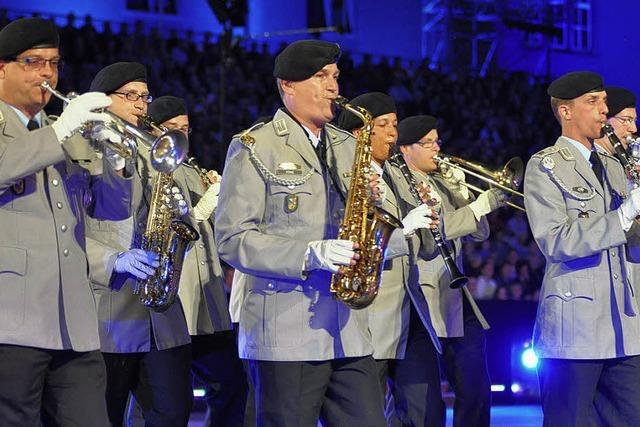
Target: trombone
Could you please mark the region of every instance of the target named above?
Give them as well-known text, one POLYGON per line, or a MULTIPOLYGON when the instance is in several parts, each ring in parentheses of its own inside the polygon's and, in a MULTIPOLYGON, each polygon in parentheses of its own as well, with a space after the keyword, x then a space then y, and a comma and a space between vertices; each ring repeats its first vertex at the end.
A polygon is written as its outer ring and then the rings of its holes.
MULTIPOLYGON (((153 168, 160 172, 172 173, 184 160, 188 149, 188 140, 182 132, 175 130, 164 132, 157 138, 145 131, 133 125, 109 110, 104 110, 114 121, 104 124, 124 140, 120 143, 115 143, 111 141, 102 141, 103 144, 125 159, 130 159, 135 156, 135 140, 139 141, 150 150, 150 160, 153 168)), ((62 101, 68 104, 76 96, 72 93, 66 96, 52 87, 48 81, 43 81, 40 86, 62 101)))
MULTIPOLYGON (((458 157, 445 155, 435 155, 434 159, 438 165, 440 171, 444 176, 447 168, 456 168, 492 186, 500 189, 512 195, 524 198, 524 194, 517 190, 522 182, 524 171, 524 163, 519 157, 515 157, 509 160, 501 170, 493 171, 480 164, 474 163, 458 157)), ((479 193, 484 191, 483 189, 467 182, 459 183, 470 189, 479 193)), ((506 204, 518 210, 525 211, 525 208, 513 202, 507 202, 506 204)))

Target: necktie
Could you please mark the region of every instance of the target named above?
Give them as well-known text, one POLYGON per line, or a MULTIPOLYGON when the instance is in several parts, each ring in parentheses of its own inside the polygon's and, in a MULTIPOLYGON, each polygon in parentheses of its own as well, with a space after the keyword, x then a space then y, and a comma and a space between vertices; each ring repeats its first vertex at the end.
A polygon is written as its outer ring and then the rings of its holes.
POLYGON ((592 151, 591 153, 590 160, 591 166, 594 173, 596 177, 602 186, 604 187, 603 180, 604 169, 600 159, 596 151, 592 151))
POLYGON ((326 152, 324 138, 324 133, 321 133, 321 136, 319 141, 317 145, 314 149, 320 161, 321 165, 325 166, 324 165, 326 161, 326 152))
POLYGON ((27 125, 27 129, 30 131, 37 129, 40 127, 37 121, 32 119, 31 121, 30 119, 27 125))

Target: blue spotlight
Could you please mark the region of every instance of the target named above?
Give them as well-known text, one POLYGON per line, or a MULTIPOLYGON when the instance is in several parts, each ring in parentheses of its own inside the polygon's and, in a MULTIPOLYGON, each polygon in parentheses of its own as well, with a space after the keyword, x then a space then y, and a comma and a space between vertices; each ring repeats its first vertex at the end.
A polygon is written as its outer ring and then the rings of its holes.
POLYGON ((523 366, 529 369, 533 369, 537 368, 538 362, 538 358, 533 349, 531 348, 527 348, 522 352, 521 357, 521 362, 523 366))

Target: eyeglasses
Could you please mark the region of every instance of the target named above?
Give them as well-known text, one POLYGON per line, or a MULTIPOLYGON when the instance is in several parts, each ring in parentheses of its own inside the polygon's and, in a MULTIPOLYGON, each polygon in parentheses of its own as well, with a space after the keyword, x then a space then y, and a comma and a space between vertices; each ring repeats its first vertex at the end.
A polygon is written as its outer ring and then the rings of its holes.
POLYGON ((193 129, 191 127, 185 126, 181 126, 183 127, 176 127, 172 129, 177 130, 178 130, 188 135, 191 134, 193 129))
POLYGON ((443 140, 439 139, 435 141, 427 141, 421 142, 417 142, 415 143, 423 148, 429 149, 432 148, 437 144, 440 146, 442 145, 442 141, 443 140))
POLYGON ((52 69, 60 70, 64 67, 64 62, 59 58, 47 59, 40 57, 23 57, 21 58, 15 57, 11 58, 7 58, 9 61, 16 62, 22 65, 26 71, 38 71, 42 69, 48 62, 52 69))
POLYGON ((125 97, 128 101, 135 102, 141 99, 146 103, 148 104, 152 102, 153 98, 153 96, 149 94, 139 94, 135 92, 111 92, 114 94, 120 95, 125 97))
POLYGON ((617 119, 624 125, 629 126, 635 123, 637 123, 637 118, 631 117, 627 117, 613 116, 617 119))

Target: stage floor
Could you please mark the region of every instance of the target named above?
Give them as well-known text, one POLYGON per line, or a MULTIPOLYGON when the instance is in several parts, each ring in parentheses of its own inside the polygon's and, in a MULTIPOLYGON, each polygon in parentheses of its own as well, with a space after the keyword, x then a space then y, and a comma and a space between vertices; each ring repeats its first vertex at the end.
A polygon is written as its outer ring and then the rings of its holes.
MULTIPOLYGON (((542 411, 540 405, 514 405, 512 406, 492 406, 491 421, 491 427, 538 427, 542 426, 542 411)), ((188 427, 202 427, 203 423, 204 412, 193 412, 188 427)), ((447 409, 447 427, 452 426, 452 409, 447 409)))

